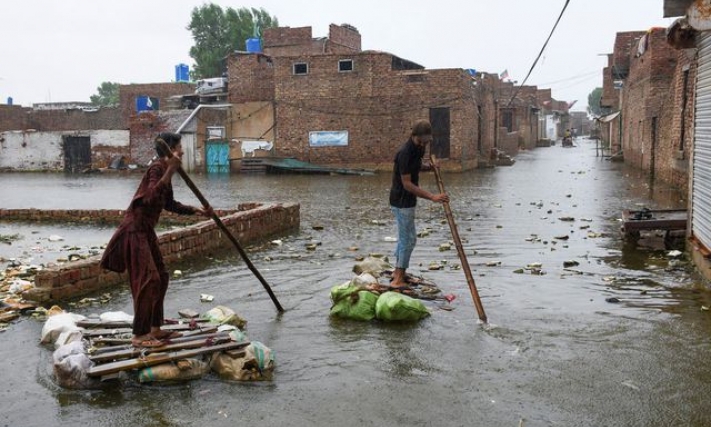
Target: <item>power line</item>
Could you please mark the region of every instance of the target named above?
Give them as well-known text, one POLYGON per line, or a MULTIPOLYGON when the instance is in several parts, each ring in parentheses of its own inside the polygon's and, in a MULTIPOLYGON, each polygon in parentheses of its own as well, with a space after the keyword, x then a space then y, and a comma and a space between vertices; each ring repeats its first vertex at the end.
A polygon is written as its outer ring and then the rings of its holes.
POLYGON ((566 0, 561 12, 554 25, 540 52, 534 61, 528 73, 521 84, 508 102, 507 107, 509 107, 513 100, 524 85, 527 80, 530 76, 536 65, 538 61, 542 55, 549 41, 553 34, 565 11, 568 5, 570 0, 566 0))

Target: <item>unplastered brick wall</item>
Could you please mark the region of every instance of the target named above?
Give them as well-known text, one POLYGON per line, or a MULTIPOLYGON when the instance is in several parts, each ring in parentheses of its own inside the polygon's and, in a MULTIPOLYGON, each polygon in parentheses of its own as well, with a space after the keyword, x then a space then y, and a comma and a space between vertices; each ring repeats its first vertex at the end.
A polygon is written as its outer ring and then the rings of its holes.
POLYGON ((169 83, 137 84, 121 85, 119 88, 120 117, 124 128, 129 128, 129 120, 131 116, 136 114, 136 99, 141 96, 145 96, 154 97, 159 99, 159 104, 158 109, 165 110, 168 104, 167 99, 172 96, 181 95, 192 95, 195 91, 195 84, 184 82, 169 83))
POLYGON ((274 58, 276 118, 279 128, 275 145, 276 156, 289 157, 320 164, 387 169, 392 168, 392 157, 399 146, 407 140, 412 123, 418 119, 429 119, 430 108, 450 108, 450 161, 467 168, 476 164, 477 125, 476 104, 470 78, 462 69, 440 70, 416 70, 392 71, 392 55, 366 52, 352 55, 325 55, 284 58, 274 58), (310 147, 309 142, 309 131, 348 131, 348 145, 335 147, 310 147), (294 75, 292 69, 295 62, 308 63, 308 74, 294 75), (339 72, 338 63, 341 59, 353 59, 353 71, 339 72))
POLYGON ((674 107, 662 109, 663 122, 664 128, 662 134, 663 138, 659 153, 655 177, 659 178, 684 192, 688 192, 689 178, 689 163, 693 144, 695 89, 695 84, 697 72, 697 58, 694 52, 685 50, 676 51, 677 59, 671 83, 670 96, 667 102, 674 107))
POLYGON ((274 101, 274 76, 273 59, 269 56, 261 54, 250 54, 234 53, 228 59, 228 98, 230 103, 236 104, 248 102, 267 101, 274 101))
POLYGON ((0 132, 4 131, 19 130, 24 130, 29 128, 27 125, 27 116, 33 110, 30 108, 26 108, 19 105, 0 105, 0 132))
POLYGON ((667 173, 661 170, 670 167, 664 165, 663 156, 671 153, 669 146, 671 142, 670 136, 672 105, 673 99, 671 95, 672 85, 677 59, 677 53, 666 41, 664 29, 654 29, 647 33, 646 50, 640 55, 635 48, 631 53, 629 74, 625 82, 622 99, 623 135, 623 145, 625 162, 640 169, 663 176, 667 173))
POLYGON ((329 34, 328 53, 336 53, 361 52, 361 36, 356 28, 345 24, 342 25, 330 24, 329 29, 329 34))
MULTIPOLYGON (((41 270, 37 274, 35 280, 35 288, 23 294, 26 299, 42 302, 54 301, 77 297, 126 283, 128 279, 126 273, 121 274, 108 271, 100 268, 101 255, 41 270)), ((300 212, 299 205, 294 203, 262 204, 254 203, 241 206, 239 211, 222 217, 221 221, 238 241, 243 245, 256 243, 275 235, 283 235, 298 229, 300 222, 300 212)), ((159 245, 168 269, 183 261, 198 256, 205 256, 214 252, 229 249, 232 245, 223 232, 212 220, 206 220, 183 228, 169 231, 159 234, 159 245)))

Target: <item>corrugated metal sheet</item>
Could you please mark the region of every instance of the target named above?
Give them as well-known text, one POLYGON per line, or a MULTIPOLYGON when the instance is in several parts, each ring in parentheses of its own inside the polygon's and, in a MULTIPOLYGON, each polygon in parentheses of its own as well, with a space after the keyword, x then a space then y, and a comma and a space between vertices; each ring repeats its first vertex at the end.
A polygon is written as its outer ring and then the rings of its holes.
POLYGON ((699 58, 698 73, 696 89, 695 128, 693 166, 692 199, 692 232, 697 241, 707 248, 711 248, 711 34, 705 33, 699 42, 699 58))

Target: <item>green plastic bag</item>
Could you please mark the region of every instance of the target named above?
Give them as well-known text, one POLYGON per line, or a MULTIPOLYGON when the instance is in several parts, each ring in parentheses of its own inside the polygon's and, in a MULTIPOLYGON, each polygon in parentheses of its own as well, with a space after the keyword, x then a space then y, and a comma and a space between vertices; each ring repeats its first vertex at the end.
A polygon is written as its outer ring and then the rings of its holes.
POLYGON ((375 309, 376 317, 381 320, 390 321, 416 321, 421 319, 430 315, 429 311, 420 300, 402 294, 397 292, 384 292, 377 300, 375 309))
POLYGON ((375 318, 375 308, 378 296, 357 286, 352 285, 348 282, 341 285, 334 286, 331 290, 331 298, 334 303, 329 313, 333 316, 357 320, 368 321, 375 318))

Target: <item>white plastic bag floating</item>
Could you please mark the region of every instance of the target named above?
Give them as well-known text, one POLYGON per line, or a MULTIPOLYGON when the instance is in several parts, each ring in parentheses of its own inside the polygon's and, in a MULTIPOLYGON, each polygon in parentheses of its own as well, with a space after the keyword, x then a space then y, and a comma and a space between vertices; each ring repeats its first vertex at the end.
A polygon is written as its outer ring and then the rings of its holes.
POLYGON ((98 379, 89 377, 87 373, 89 369, 93 366, 93 362, 87 356, 84 342, 80 341, 75 341, 60 347, 53 354, 53 368, 55 379, 61 387, 71 389, 97 389, 102 387, 102 382, 98 379))
POLYGON ((133 323, 133 315, 128 314, 122 311, 117 311, 115 312, 107 312, 100 314, 99 318, 100 318, 101 322, 124 322, 133 323))
POLYGON ((71 313, 63 313, 65 312, 48 317, 42 330, 41 339, 41 344, 54 343, 62 332, 77 330, 79 329, 76 324, 78 321, 86 319, 85 316, 71 313))

